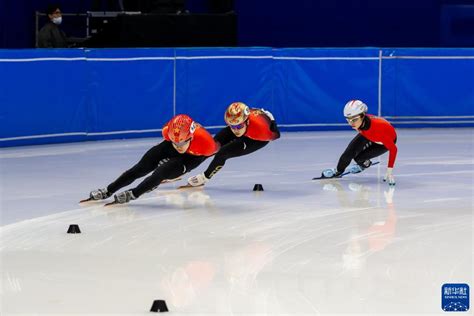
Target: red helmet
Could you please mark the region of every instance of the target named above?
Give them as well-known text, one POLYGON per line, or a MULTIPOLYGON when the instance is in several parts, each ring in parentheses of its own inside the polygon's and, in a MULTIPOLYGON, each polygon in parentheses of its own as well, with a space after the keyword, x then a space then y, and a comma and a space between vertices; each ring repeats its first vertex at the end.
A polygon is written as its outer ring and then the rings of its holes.
POLYGON ((250 114, 250 110, 248 106, 245 104, 241 102, 233 102, 227 109, 224 117, 226 124, 232 126, 236 126, 241 124, 245 122, 250 114))
POLYGON ((168 125, 168 135, 170 139, 173 143, 178 144, 188 141, 192 138, 195 130, 195 124, 191 117, 187 115, 183 114, 179 114, 171 119, 168 125))

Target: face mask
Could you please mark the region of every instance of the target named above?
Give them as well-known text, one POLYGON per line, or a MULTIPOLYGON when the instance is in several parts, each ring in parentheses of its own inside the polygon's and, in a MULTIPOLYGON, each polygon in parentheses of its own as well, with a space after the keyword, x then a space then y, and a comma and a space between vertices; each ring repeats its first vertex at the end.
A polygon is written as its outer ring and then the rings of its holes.
POLYGON ((62 18, 61 16, 59 17, 54 17, 52 20, 53 23, 57 25, 60 25, 62 22, 62 18))

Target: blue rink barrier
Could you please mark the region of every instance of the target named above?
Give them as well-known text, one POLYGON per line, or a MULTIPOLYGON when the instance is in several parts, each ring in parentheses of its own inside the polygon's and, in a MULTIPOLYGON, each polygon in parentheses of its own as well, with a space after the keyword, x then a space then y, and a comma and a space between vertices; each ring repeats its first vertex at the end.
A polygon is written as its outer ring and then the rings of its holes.
POLYGON ((175 113, 186 113, 212 131, 222 127, 224 110, 232 101, 242 101, 253 107, 261 107, 272 111, 281 129, 293 131, 349 129, 342 115, 342 108, 348 100, 356 98, 364 100, 369 106, 369 112, 386 118, 398 127, 474 127, 474 49, 381 49, 377 48, 315 49, 227 48, 202 48, 154 49, 75 49, 53 50, 0 50, 0 147, 117 138, 159 136, 163 125, 175 113))

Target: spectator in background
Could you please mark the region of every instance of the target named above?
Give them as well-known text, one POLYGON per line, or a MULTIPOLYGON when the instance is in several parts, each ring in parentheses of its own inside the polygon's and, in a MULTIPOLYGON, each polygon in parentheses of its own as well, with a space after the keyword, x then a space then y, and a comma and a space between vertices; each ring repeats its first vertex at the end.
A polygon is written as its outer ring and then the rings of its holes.
POLYGON ((65 48, 70 47, 68 38, 64 32, 59 27, 62 22, 62 14, 59 5, 53 4, 48 6, 47 13, 49 20, 40 30, 38 36, 38 48, 65 48))

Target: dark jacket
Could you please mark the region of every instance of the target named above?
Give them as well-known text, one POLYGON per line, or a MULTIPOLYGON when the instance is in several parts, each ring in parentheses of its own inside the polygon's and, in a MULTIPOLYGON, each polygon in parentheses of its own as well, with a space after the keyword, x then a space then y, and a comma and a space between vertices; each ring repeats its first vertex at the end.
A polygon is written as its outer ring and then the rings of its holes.
POLYGON ((44 25, 39 32, 38 37, 38 48, 68 48, 68 40, 66 34, 55 24, 50 21, 44 25))

